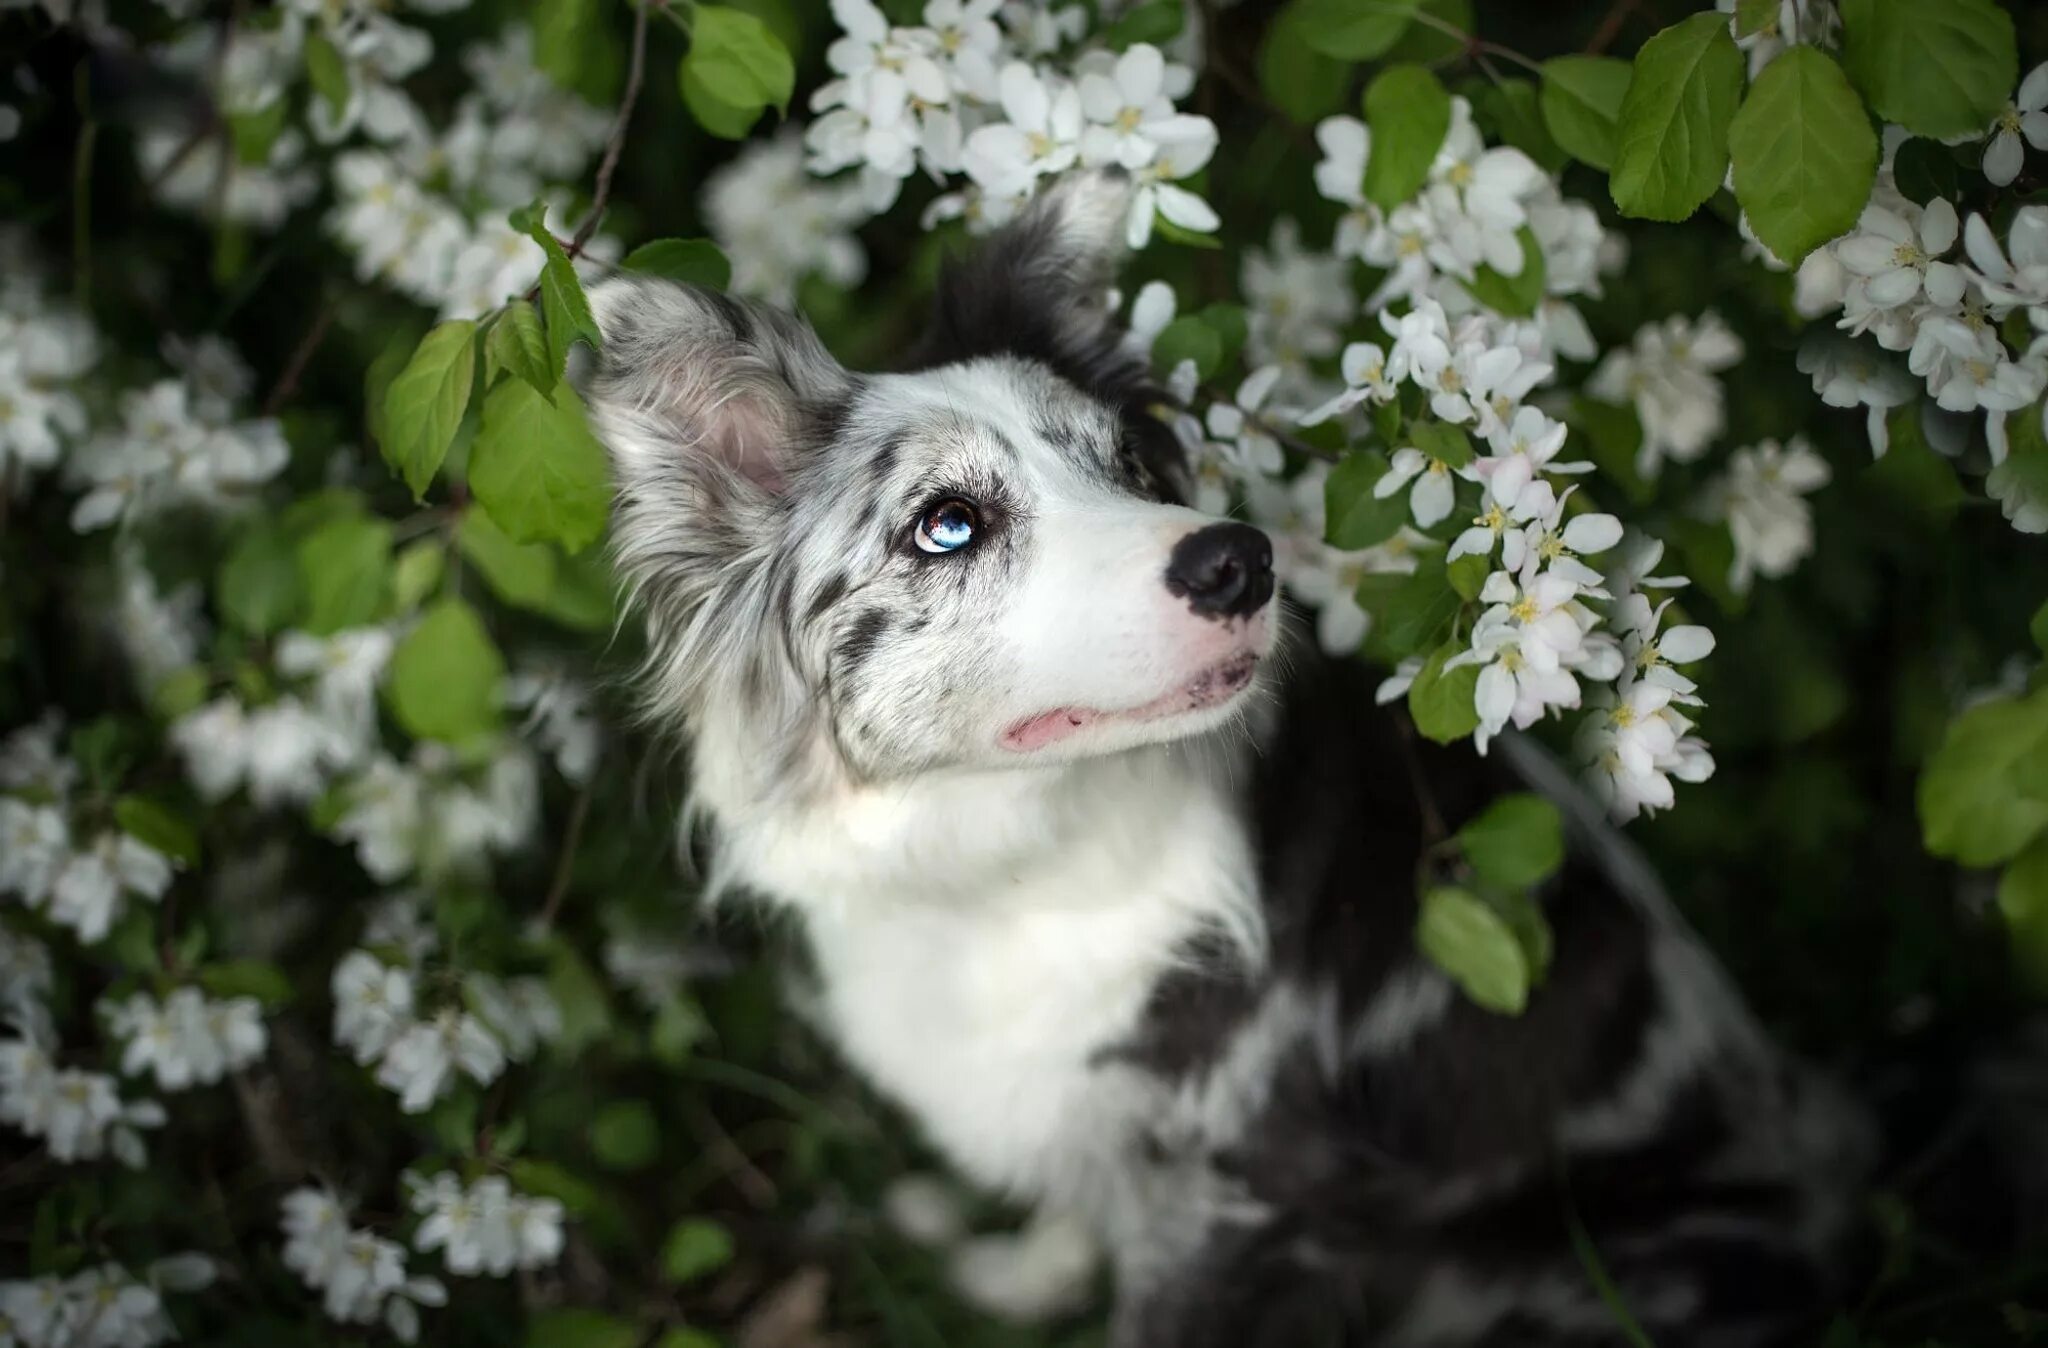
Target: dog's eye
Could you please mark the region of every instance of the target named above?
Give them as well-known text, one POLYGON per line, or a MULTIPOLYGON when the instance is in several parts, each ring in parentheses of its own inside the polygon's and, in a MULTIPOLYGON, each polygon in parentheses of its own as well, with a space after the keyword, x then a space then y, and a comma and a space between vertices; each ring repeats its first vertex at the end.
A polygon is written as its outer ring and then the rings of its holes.
POLYGON ((961 550, 972 542, 979 526, 979 518, 973 505, 958 498, 948 498, 928 506, 915 527, 913 541, 920 550, 935 555, 961 550))

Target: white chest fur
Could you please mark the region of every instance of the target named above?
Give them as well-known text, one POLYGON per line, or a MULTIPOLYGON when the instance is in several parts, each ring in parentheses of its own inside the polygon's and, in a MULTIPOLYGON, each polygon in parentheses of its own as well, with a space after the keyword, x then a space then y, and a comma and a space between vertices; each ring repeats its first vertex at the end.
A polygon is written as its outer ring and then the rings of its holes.
POLYGON ((802 914, 823 978, 821 1018, 855 1064, 916 1117, 936 1144, 978 1181, 1023 1195, 1086 1206, 1110 1156, 1154 1102, 1134 1074, 1100 1068, 1097 1056, 1134 1032, 1157 979, 1204 928, 1254 947, 1260 938, 1250 842, 1222 784, 1230 778, 1213 749, 1160 748, 1043 773, 989 774, 847 793, 833 803, 778 815, 721 812, 721 868, 802 914))

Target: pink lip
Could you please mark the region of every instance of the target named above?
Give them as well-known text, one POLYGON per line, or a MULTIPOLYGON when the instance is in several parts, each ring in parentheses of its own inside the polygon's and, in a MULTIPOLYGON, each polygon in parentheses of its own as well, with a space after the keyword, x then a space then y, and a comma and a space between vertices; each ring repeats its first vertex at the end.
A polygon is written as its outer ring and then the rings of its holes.
POLYGON ((1208 668, 1174 690, 1138 707, 1117 711, 1080 707, 1062 707, 1034 715, 1009 727, 999 739, 1004 747, 1014 752, 1024 753, 1043 749, 1097 723, 1108 721, 1142 722, 1209 709, 1224 704, 1249 684, 1256 670, 1260 657, 1250 652, 1242 652, 1208 668))

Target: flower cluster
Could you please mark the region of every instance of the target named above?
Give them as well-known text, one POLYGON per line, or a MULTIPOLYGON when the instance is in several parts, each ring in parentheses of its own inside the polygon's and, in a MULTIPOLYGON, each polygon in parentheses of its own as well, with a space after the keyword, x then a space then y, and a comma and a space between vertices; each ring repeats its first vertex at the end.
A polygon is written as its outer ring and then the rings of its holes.
POLYGON ((201 1291, 213 1284, 218 1273, 214 1261, 198 1253, 183 1253, 152 1261, 139 1279, 117 1263, 104 1263, 65 1277, 47 1276, 31 1280, 0 1281, 0 1342, 18 1348, 150 1348, 179 1338, 164 1307, 163 1294, 201 1291))
POLYGON ((309 1186, 292 1191, 282 1199, 283 1261, 311 1289, 322 1293, 322 1309, 329 1318, 341 1324, 368 1325, 382 1322, 401 1342, 414 1343, 419 1335, 419 1306, 438 1307, 447 1304, 446 1286, 432 1276, 408 1276, 405 1247, 368 1229, 351 1227, 346 1210, 331 1192, 309 1186))
POLYGON ((46 469, 57 461, 64 443, 84 433, 87 416, 75 384, 99 359, 99 339, 89 321, 72 306, 45 297, 36 267, 32 266, 17 236, 0 234, 0 496, 7 495, 29 470, 46 469))
POLYGON ((225 1074, 246 1067, 262 1056, 268 1042, 260 1005, 253 996, 211 1000, 196 988, 180 987, 160 1001, 144 993, 135 993, 119 1003, 102 1003, 102 1012, 112 1034, 126 1043, 120 1065, 125 1074, 153 1073, 158 1089, 169 1093, 220 1081, 225 1074))
POLYGON ((47 1002, 51 987, 49 953, 37 942, 0 933, 0 972, 8 976, 0 1012, 8 1033, 0 1039, 0 1121, 44 1142, 50 1156, 60 1163, 88 1162, 110 1153, 123 1164, 139 1170, 147 1161, 140 1130, 160 1127, 167 1118, 162 1106, 152 1099, 124 1100, 113 1075, 57 1065, 58 1044, 47 1002))
POLYGON ((508 736, 500 740, 480 766, 466 763, 443 744, 418 743, 406 761, 380 752, 340 787, 342 810, 329 831, 354 846, 359 864, 375 879, 391 883, 421 871, 431 875, 473 872, 491 855, 515 850, 529 840, 539 819, 539 775, 535 757, 523 742, 508 736))
POLYGON ((867 253, 853 230, 871 214, 855 183, 817 181, 807 172, 801 135, 791 130, 770 139, 749 142, 733 160, 707 177, 701 200, 711 234, 732 265, 731 290, 783 306, 795 304, 798 284, 813 275, 842 288, 858 284, 867 274, 867 253))
POLYGON ((413 1210, 423 1218, 414 1236, 415 1247, 422 1252, 440 1250, 448 1271, 457 1275, 503 1277, 519 1270, 532 1270, 553 1264, 563 1250, 563 1206, 558 1200, 519 1193, 502 1176, 487 1176, 465 1186, 455 1174, 443 1171, 429 1179, 410 1173, 404 1177, 413 1210))
POLYGON ((1043 181, 1076 166, 1118 165, 1135 180, 1125 235, 1133 248, 1146 246, 1158 218, 1196 233, 1214 232, 1220 221, 1206 201, 1179 183, 1207 165, 1219 138, 1211 120, 1175 109, 1193 85, 1193 72, 1148 43, 1135 43, 1121 53, 1091 48, 1061 63, 1033 59, 1066 45, 1058 28, 1048 34, 1033 6, 1001 7, 999 0, 929 0, 920 26, 893 26, 872 0, 834 0, 833 14, 844 34, 827 52, 836 77, 815 92, 810 107, 820 115, 804 133, 810 172, 825 175, 853 168, 860 200, 871 214, 893 206, 906 179, 919 170, 955 187, 932 202, 924 214, 926 226, 957 217, 979 230, 1010 220, 1043 181))
MULTIPOLYGON (((1867 408, 1872 451, 1881 457, 1890 446, 1889 415, 1925 391, 1920 420, 1928 443, 1945 454, 1963 453, 1970 423, 1981 417, 1989 459, 1985 485, 2017 530, 2048 532, 2048 497, 2033 479, 2008 465, 2012 416, 2048 416, 2039 405, 2048 389, 2048 208, 2025 205, 2012 217, 2003 242, 1982 214, 1963 220, 1952 201, 1939 195, 1919 202, 1900 189, 1895 157, 1908 136, 1898 127, 1886 127, 1878 177, 1855 230, 1808 255, 1797 269, 1796 302, 1802 315, 1833 318, 1840 333, 1818 332, 1803 345, 1799 360, 1824 402, 1834 406, 1867 408), (2025 314, 2035 334, 2026 341, 2006 319, 2025 314)), ((1994 185, 2010 184, 2022 165, 2026 144, 2048 149, 2048 64, 2029 73, 2012 103, 1988 133, 1982 171, 1994 185)))
POLYGON ((366 949, 349 951, 334 969, 330 986, 334 1000, 333 1039, 363 1066, 375 1065, 378 1083, 397 1094, 405 1113, 422 1113, 451 1089, 457 1070, 482 1086, 496 1079, 509 1061, 530 1058, 540 1044, 560 1035, 561 1013, 541 980, 522 976, 505 980, 473 971, 456 978, 470 1010, 455 1001, 432 1010, 420 1004, 419 981, 412 967, 386 963, 366 949))
POLYGON ((103 940, 124 909, 130 895, 155 903, 169 886, 175 873, 172 859, 116 825, 80 826, 70 796, 79 776, 77 765, 57 752, 58 720, 50 718, 16 732, 0 748, 0 894, 12 894, 88 943, 103 940))

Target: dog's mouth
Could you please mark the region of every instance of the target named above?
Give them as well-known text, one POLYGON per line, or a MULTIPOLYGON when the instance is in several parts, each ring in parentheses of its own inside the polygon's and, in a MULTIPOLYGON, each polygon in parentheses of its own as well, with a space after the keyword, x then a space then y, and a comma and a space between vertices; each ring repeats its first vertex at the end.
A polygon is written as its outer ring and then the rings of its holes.
POLYGON ((1141 723, 1221 708, 1250 687, 1261 659, 1257 653, 1243 650, 1207 668, 1169 692, 1139 706, 1118 710, 1071 706, 1057 708, 1022 719, 1003 731, 999 743, 1012 752, 1027 753, 1045 749, 1092 727, 1107 723, 1141 723))

